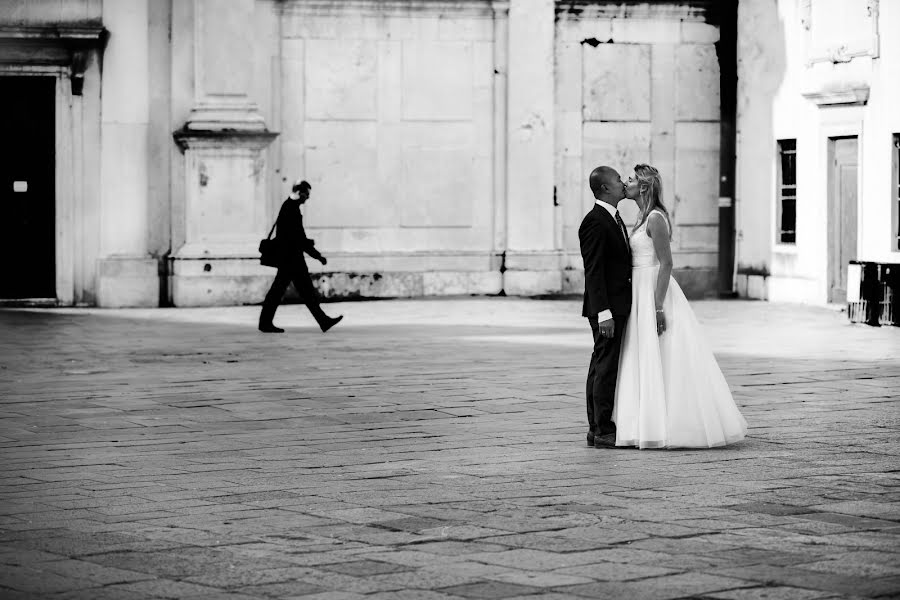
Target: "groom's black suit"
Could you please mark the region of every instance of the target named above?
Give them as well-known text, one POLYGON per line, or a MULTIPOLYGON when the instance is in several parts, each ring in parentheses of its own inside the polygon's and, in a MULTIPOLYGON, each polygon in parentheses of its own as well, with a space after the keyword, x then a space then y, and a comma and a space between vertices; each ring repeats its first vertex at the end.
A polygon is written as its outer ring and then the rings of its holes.
POLYGON ((598 435, 615 433, 615 425, 612 421, 620 349, 632 303, 631 274, 631 253, 624 224, 616 220, 605 207, 596 204, 584 218, 579 230, 580 247, 585 269, 585 289, 583 309, 583 316, 588 318, 593 334, 594 346, 586 384, 587 415, 591 434, 598 435), (599 329, 598 314, 608 310, 612 313, 615 325, 614 336, 610 338, 601 337, 599 329))

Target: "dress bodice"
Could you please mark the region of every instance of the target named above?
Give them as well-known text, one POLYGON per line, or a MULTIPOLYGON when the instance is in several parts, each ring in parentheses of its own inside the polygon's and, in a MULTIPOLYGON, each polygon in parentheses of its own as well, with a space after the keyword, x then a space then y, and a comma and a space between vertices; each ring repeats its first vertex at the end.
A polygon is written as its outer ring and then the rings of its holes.
POLYGON ((659 262, 652 239, 647 233, 648 220, 643 223, 630 237, 629 241, 632 254, 632 264, 633 268, 651 267, 658 266, 659 262))

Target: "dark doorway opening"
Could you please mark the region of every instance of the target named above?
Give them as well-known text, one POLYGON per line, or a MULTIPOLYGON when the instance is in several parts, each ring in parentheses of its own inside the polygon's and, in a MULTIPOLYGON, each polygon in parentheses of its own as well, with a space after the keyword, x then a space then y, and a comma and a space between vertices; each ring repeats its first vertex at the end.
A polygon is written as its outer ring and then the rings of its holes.
POLYGON ((0 264, 0 299, 55 298, 56 267, 55 254, 55 78, 44 76, 1 76, 0 81, 0 137, 4 146, 3 158, 0 162, 0 264))

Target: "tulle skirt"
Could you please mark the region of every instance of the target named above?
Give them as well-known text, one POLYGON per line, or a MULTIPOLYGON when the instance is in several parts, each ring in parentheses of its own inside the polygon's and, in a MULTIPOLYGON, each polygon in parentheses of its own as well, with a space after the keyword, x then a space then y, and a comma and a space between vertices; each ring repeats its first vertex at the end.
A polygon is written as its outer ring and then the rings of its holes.
POLYGON ((678 284, 671 277, 663 309, 667 322, 667 330, 661 336, 657 335, 654 296, 659 266, 633 268, 632 277, 633 303, 621 350, 613 416, 617 429, 616 446, 636 446, 640 448, 670 448, 677 447, 706 448, 726 445, 744 439, 747 429, 747 423, 735 404, 728 385, 703 335, 695 316, 678 284))

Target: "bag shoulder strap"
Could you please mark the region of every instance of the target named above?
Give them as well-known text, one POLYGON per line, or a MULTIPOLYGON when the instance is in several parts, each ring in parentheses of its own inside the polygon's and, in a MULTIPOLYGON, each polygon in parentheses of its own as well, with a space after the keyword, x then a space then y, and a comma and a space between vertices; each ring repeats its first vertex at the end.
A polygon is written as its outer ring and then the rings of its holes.
POLYGON ((272 227, 269 232, 266 239, 271 239, 272 235, 274 232, 277 225, 277 218, 276 220, 273 224, 272 227))

